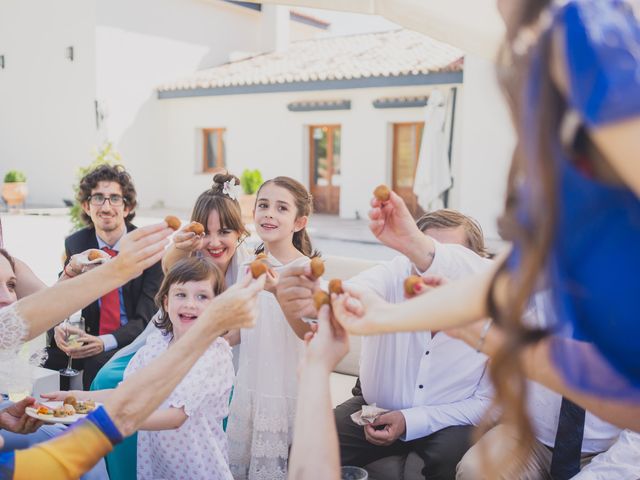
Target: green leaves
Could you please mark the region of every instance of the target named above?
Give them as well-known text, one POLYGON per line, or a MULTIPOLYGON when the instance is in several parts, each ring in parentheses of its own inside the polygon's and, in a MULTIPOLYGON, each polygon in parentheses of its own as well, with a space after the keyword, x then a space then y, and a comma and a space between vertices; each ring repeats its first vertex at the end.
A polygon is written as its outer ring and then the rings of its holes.
POLYGON ((240 179, 240 183, 245 194, 250 195, 254 194, 263 183, 262 175, 258 169, 251 170, 246 168, 242 173, 240 179))
POLYGON ((24 173, 20 171, 16 170, 9 170, 5 175, 4 179, 4 183, 11 183, 26 182, 26 177, 24 173))

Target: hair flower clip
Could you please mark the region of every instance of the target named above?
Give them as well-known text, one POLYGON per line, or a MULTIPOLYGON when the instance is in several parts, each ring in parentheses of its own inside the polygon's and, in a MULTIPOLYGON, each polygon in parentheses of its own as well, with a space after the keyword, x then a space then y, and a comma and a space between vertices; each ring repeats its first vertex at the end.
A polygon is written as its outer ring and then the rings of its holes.
POLYGON ((241 190, 241 186, 236 184, 230 180, 223 183, 223 193, 230 197, 233 200, 237 200, 240 194, 241 190))

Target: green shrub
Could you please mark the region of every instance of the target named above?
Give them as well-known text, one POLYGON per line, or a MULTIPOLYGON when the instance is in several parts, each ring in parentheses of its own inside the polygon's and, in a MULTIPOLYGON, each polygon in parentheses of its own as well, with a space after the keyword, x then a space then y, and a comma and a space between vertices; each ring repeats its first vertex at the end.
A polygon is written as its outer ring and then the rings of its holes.
POLYGON ((69 212, 70 218, 72 225, 72 232, 85 227, 87 225, 81 220, 82 207, 77 198, 79 190, 79 185, 82 178, 91 171, 103 164, 114 165, 122 165, 122 159, 121 154, 114 149, 112 143, 106 141, 102 147, 96 150, 94 160, 88 165, 84 167, 79 167, 76 172, 76 183, 72 186, 74 197, 74 203, 69 212))
POLYGON ((5 175, 4 179, 4 183, 11 183, 26 182, 26 177, 24 173, 20 171, 16 170, 9 170, 5 175))
POLYGON ((245 194, 250 195, 254 194, 263 183, 262 175, 258 169, 251 170, 245 169, 242 173, 240 179, 240 183, 245 194))

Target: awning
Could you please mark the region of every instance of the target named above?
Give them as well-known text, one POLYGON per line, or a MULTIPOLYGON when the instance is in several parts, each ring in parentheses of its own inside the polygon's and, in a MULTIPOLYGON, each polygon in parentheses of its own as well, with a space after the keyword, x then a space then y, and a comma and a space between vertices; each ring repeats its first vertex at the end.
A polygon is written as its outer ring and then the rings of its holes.
POLYGON ((489 59, 494 59, 504 32, 504 26, 496 6, 496 0, 263 0, 259 1, 251 0, 255 3, 266 3, 344 11, 366 14, 380 15, 395 23, 456 47, 467 52, 478 54, 489 59))

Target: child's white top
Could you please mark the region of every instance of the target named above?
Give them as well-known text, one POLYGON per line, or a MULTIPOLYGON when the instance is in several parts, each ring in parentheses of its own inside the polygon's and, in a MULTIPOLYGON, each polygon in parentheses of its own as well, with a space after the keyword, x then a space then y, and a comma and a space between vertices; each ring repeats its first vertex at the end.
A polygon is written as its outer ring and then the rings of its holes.
MULTIPOLYGON (((171 407, 182 408, 189 417, 179 429, 162 431, 139 431, 137 443, 137 476, 138 480, 153 479, 191 480, 206 479, 232 479, 228 466, 228 453, 226 437, 222 427, 222 421, 228 414, 228 402, 234 374, 233 370, 231 349, 224 339, 218 338, 210 346, 161 406, 159 410, 171 407)), ((164 336, 159 330, 149 335, 145 344, 135 355, 125 370, 124 378, 141 369, 168 349, 171 335, 164 336)))
MULTIPOLYGON (((273 294, 264 291, 259 294, 259 311, 255 329, 241 329, 240 364, 236 380, 227 431, 230 450, 230 466, 235 479, 285 479, 289 447, 292 440, 297 392, 297 367, 304 350, 304 343, 293 331, 273 294)), ((276 272, 296 264, 309 262, 308 257, 301 257, 284 266, 270 254, 267 259, 276 272)), ((246 269, 241 269, 240 277, 247 274, 246 269)))

